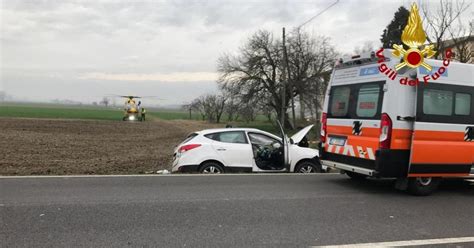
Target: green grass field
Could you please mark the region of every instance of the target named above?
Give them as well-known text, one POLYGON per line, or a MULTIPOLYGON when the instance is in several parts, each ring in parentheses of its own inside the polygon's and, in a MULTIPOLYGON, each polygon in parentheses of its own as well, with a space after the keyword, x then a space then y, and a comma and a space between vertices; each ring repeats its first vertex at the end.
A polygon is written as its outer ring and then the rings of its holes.
MULTIPOLYGON (((118 107, 114 108, 110 108, 90 106, 69 106, 65 105, 43 104, 0 104, 0 117, 12 117, 35 118, 82 119, 111 120, 121 120, 124 111, 118 107)), ((147 115, 167 120, 180 119, 189 119, 189 114, 178 110, 168 110, 148 109, 147 115)), ((198 119, 198 115, 194 115, 192 119, 198 119)))
MULTIPOLYGON (((124 112, 119 107, 113 108, 109 108, 94 106, 76 106, 52 104, 2 103, 0 106, 0 117, 34 118, 63 119, 82 119, 105 120, 114 120, 121 121, 124 112)), ((166 120, 189 120, 189 113, 185 111, 160 109, 148 109, 147 116, 166 120)), ((247 123, 242 121, 232 122, 232 125, 240 127, 252 127, 276 133, 279 130, 273 125, 264 119, 266 118, 260 115, 256 121, 247 123)), ((196 120, 201 120, 201 116, 197 113, 192 113, 191 119, 196 120)), ((224 127, 227 123, 225 118, 223 118, 222 123, 224 127)))
MULTIPOLYGON (((62 119, 81 119, 98 120, 121 121, 123 116, 123 111, 120 107, 112 108, 108 108, 96 106, 77 106, 53 104, 10 103, 0 103, 0 117, 33 118, 62 119)), ((234 121, 229 123, 236 127, 244 127, 255 128, 279 135, 280 131, 276 124, 268 121, 265 116, 259 115, 254 122, 234 121)), ((155 109, 147 108, 147 118, 157 118, 165 120, 190 120, 189 113, 185 111, 164 109, 155 109)), ((192 113, 191 120, 201 120, 200 113, 192 113)), ((314 128, 310 133, 310 137, 318 138, 319 134, 314 128)), ((222 128, 228 123, 224 115, 221 121, 222 128)), ((290 136, 299 130, 286 130, 288 136, 290 136)))
POLYGON ((38 105, 16 104, 0 104, 0 117, 12 117, 35 118, 43 118, 76 119, 86 119, 109 120, 120 120, 123 113, 122 111, 111 109, 87 107, 56 105, 38 105))

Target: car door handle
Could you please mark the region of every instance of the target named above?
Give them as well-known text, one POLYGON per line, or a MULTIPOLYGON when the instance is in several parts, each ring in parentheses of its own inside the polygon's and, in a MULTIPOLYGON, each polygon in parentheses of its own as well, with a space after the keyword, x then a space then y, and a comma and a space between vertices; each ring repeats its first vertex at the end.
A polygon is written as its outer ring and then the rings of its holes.
POLYGON ((226 149, 224 148, 218 148, 217 151, 226 151, 226 149))

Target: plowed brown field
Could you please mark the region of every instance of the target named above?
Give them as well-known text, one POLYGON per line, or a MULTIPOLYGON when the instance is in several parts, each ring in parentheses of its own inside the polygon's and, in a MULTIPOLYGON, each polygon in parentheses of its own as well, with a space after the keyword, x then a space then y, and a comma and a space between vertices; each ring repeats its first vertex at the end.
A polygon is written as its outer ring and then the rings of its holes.
POLYGON ((170 169, 173 149, 190 132, 212 127, 207 123, 192 121, 173 121, 153 120, 145 122, 132 122, 110 121, 29 119, 13 118, 0 118, 0 175, 42 175, 87 174, 133 174, 148 173, 162 169, 170 169))

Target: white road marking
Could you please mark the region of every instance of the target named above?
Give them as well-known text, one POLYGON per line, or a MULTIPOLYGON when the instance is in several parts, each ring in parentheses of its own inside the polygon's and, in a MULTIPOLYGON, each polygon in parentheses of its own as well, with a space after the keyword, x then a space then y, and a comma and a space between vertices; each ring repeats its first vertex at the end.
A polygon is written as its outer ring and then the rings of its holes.
POLYGON ((261 173, 239 173, 217 174, 164 174, 166 175, 160 174, 148 174, 140 175, 142 174, 132 175, 46 175, 24 176, 0 176, 0 179, 17 179, 40 178, 96 178, 119 177, 200 177, 205 176, 203 177, 210 176, 264 176, 268 175, 277 176, 312 176, 335 175, 340 175, 340 172, 320 173, 268 173, 263 172, 261 173))
POLYGON ((366 247, 403 247, 414 246, 429 245, 452 244, 461 243, 474 242, 474 237, 459 237, 457 238, 450 238, 434 239, 416 240, 400 241, 386 242, 370 243, 348 244, 342 245, 320 246, 314 246, 312 247, 338 248, 353 247, 357 248, 366 247))

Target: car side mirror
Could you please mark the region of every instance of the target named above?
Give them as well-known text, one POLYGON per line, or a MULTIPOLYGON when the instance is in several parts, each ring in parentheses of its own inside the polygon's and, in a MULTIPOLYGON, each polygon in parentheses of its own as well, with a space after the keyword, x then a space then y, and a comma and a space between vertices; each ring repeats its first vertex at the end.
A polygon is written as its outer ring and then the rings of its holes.
POLYGON ((289 142, 290 140, 290 144, 294 144, 294 143, 293 139, 290 138, 289 142))

